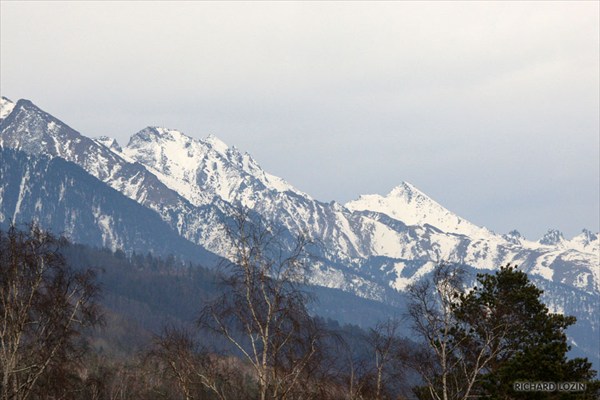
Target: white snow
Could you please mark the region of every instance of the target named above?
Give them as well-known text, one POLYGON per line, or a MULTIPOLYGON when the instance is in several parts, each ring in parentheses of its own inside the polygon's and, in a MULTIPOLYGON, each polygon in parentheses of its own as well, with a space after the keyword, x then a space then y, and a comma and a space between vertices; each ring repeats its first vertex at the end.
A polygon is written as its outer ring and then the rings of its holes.
POLYGON ((600 233, 593 233, 583 229, 583 232, 565 243, 569 248, 575 249, 579 251, 591 254, 600 255, 600 233))
POLYGON ((422 277, 433 270, 437 264, 433 262, 428 262, 416 271, 412 276, 408 277, 401 276, 406 264, 403 262, 398 262, 394 264, 394 269, 396 273, 397 277, 391 285, 395 289, 400 291, 404 291, 410 285, 418 281, 422 277))
POLYGON ((121 243, 119 243, 118 239, 115 235, 115 232, 113 226, 113 221, 111 216, 104 214, 99 206, 93 206, 92 211, 96 222, 102 233, 102 237, 103 245, 109 248, 113 251, 121 247, 121 243))
POLYGON ((231 203, 241 203, 247 206, 254 206, 257 201, 253 187, 255 181, 259 182, 269 190, 276 192, 292 191, 297 194, 304 195, 281 179, 262 170, 249 154, 241 154, 235 147, 230 147, 212 134, 204 139, 196 139, 188 136, 177 130, 158 127, 151 127, 138 132, 124 149, 122 154, 129 159, 143 164, 167 186, 177 192, 193 204, 198 206, 210 203, 216 195, 231 203))
POLYGON ((27 185, 30 178, 30 175, 29 170, 26 170, 24 174, 20 183, 18 198, 15 207, 15 209, 12 220, 17 222, 17 215, 19 214, 21 205, 24 198, 29 190, 27 185))
POLYGON ((2 120, 6 118, 13 110, 15 106, 15 103, 4 97, 0 97, 0 120, 2 120))
POLYGON ((348 202, 345 206, 350 210, 359 211, 368 210, 383 213, 408 225, 419 225, 430 224, 445 232, 462 234, 474 237, 488 237, 493 234, 488 230, 477 226, 459 217, 443 207, 409 183, 405 182, 396 187, 386 196, 375 194, 361 196, 356 200, 348 202))
POLYGON ((554 270, 550 266, 554 261, 561 253, 555 252, 551 252, 545 254, 537 260, 535 265, 531 272, 531 273, 542 276, 544 278, 551 281, 554 274, 554 270))
POLYGON ((387 226, 377 221, 372 221, 371 225, 372 233, 372 241, 373 245, 372 249, 375 254, 390 257, 398 256, 398 251, 396 250, 400 247, 401 241, 397 233, 392 230, 387 226))
POLYGON ((229 146, 224 142, 212 134, 209 134, 203 141, 208 144, 214 149, 218 152, 222 154, 225 154, 229 148, 229 146))

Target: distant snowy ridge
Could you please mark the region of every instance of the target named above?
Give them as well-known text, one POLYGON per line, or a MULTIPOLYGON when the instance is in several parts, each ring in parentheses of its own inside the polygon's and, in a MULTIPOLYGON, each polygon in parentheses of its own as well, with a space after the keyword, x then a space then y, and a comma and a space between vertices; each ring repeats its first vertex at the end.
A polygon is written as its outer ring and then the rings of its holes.
MULTIPOLYGON (((501 236, 471 223, 446 209, 409 183, 402 183, 386 196, 366 195, 343 206, 334 202, 323 203, 296 189, 282 179, 265 172, 249 154, 240 152, 211 135, 204 139, 193 138, 173 129, 148 127, 133 135, 126 147, 121 147, 115 140, 105 136, 92 140, 80 134, 26 100, 20 100, 16 105, 3 97, 4 109, 11 110, 3 122, 0 144, 33 153, 60 157, 78 164, 91 174, 139 203, 156 211, 184 237, 224 256, 228 250, 220 238, 224 220, 236 206, 248 207, 274 224, 294 233, 306 232, 323 243, 325 249, 322 255, 327 262, 346 265, 358 274, 363 274, 374 256, 402 260, 422 260, 462 262, 486 269, 492 269, 507 262, 518 262, 531 272, 552 280, 562 275, 557 270, 569 270, 568 264, 578 265, 576 271, 586 267, 592 271, 573 276, 560 278, 566 283, 593 291, 599 290, 598 261, 598 235, 587 231, 569 241, 556 231, 550 231, 538 243, 525 240, 516 232, 501 236)), ((393 283, 396 277, 375 277, 385 286, 400 288, 393 283)))
POLYGON ((231 207, 217 199, 209 205, 201 208, 195 207, 186 199, 165 185, 143 165, 127 159, 118 153, 119 147, 116 142, 106 137, 94 140, 82 135, 61 121, 43 111, 28 100, 19 100, 10 115, 0 122, 0 146, 16 149, 30 154, 61 158, 79 165, 91 175, 140 204, 156 212, 183 237, 212 251, 222 254, 223 208, 231 207))
MULTIPOLYGON (((331 261, 347 265, 360 275, 371 257, 380 256, 401 259, 424 259, 465 263, 485 269, 492 269, 509 262, 518 263, 531 272, 551 280, 556 278, 588 290, 598 290, 600 279, 594 271, 582 274, 588 278, 577 278, 554 271, 556 266, 569 260, 577 265, 598 259, 598 255, 593 253, 593 234, 586 243, 582 238, 573 244, 563 239, 553 241, 547 238, 539 243, 528 241, 517 234, 510 237, 497 235, 485 228, 479 227, 449 211, 409 183, 402 183, 386 196, 368 195, 342 206, 336 203, 322 203, 294 188, 286 182, 265 172, 250 155, 241 153, 213 136, 202 139, 192 138, 179 131, 165 128, 149 127, 133 135, 128 144, 120 153, 125 158, 143 165, 163 183, 197 206, 209 204, 217 199, 253 209, 266 219, 293 232, 306 232, 323 243, 327 253, 323 256, 331 261), (582 260, 574 255, 580 252, 588 253, 582 260)), ((402 290, 402 286, 389 282, 390 286, 402 290)), ((330 285, 328 278, 319 283, 330 285)), ((556 233, 551 234, 562 238, 562 234, 556 233)), ((219 252, 217 248, 210 249, 219 252)))
MULTIPOLYGON (((27 101, 21 100, 11 115, 2 125, 0 144, 34 153, 61 157, 79 164, 91 174, 139 203, 156 211, 184 237, 222 255, 227 255, 227 247, 220 238, 224 219, 238 205, 252 209, 269 221, 293 233, 306 232, 323 243, 325 250, 322 256, 329 262, 346 265, 358 274, 362 274, 374 257, 387 257, 400 260, 424 260, 460 262, 491 270, 507 262, 518 262, 531 272, 552 280, 562 276, 557 270, 569 270, 568 264, 580 265, 569 269, 580 271, 587 264, 591 271, 562 277, 564 282, 596 292, 600 286, 597 268, 590 267, 598 264, 598 236, 588 232, 568 241, 559 232, 550 231, 539 243, 528 241, 515 232, 501 236, 471 223, 446 209, 409 183, 402 183, 386 196, 366 195, 345 205, 319 202, 280 179, 264 171, 248 153, 243 154, 212 135, 204 139, 195 139, 173 129, 148 127, 133 135, 125 148, 107 136, 90 140, 27 101)), ((382 284, 400 289, 394 282, 396 277, 374 277, 382 284)))
POLYGON ((568 241, 568 248, 574 249, 579 251, 588 253, 593 254, 600 254, 600 246, 599 233, 594 233, 584 228, 581 233, 568 241))
MULTIPOLYGON (((315 200, 283 180, 268 173, 248 154, 226 144, 214 136, 196 139, 174 129, 149 127, 134 134, 125 147, 107 136, 91 140, 24 99, 14 103, 3 99, 2 114, 7 116, 0 122, 0 146, 49 157, 59 157, 75 163, 107 185, 156 213, 178 234, 218 255, 229 257, 230 244, 225 238, 224 231, 239 206, 245 206, 287 236, 304 232, 321 244, 306 278, 310 283, 351 292, 359 296, 384 302, 393 301, 395 295, 430 272, 437 263, 444 261, 462 264, 480 271, 492 271, 507 263, 516 264, 531 276, 547 284, 546 300, 556 309, 574 313, 598 334, 600 324, 596 313, 589 310, 588 303, 579 304, 577 298, 599 299, 600 293, 599 235, 586 230, 571 239, 565 239, 561 232, 551 230, 538 242, 527 240, 516 231, 501 235, 473 224, 448 210, 409 183, 402 183, 386 195, 366 195, 345 205, 315 200)), ((107 240, 124 236, 106 224, 105 210, 92 210, 92 214, 107 240)))
POLYGON ((252 201, 251 197, 243 198, 243 189, 254 184, 262 185, 265 189, 277 192, 289 191, 299 195, 307 195, 295 189, 283 180, 263 171, 249 154, 241 154, 235 147, 231 148, 211 134, 206 139, 196 139, 188 136, 177 130, 158 127, 148 127, 133 135, 128 144, 121 152, 126 158, 142 164, 152 172, 166 185, 180 194, 196 206, 208 204, 217 196, 230 203, 252 201))

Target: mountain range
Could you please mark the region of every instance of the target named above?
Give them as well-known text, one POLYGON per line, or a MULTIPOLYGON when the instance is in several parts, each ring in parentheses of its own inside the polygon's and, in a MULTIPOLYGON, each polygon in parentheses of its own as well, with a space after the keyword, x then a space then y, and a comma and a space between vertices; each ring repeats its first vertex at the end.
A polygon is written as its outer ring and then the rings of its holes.
POLYGON ((579 322, 569 333, 573 347, 599 365, 600 242, 597 234, 586 229, 569 240, 556 230, 551 230, 537 241, 527 240, 516 231, 500 234, 474 224, 448 210, 411 184, 404 181, 385 195, 368 194, 346 204, 318 201, 285 181, 264 171, 252 156, 226 144, 214 136, 199 139, 169 128, 148 127, 134 134, 125 147, 108 137, 88 138, 27 100, 11 101, 3 96, 0 103, 0 224, 36 220, 57 232, 63 232, 75 242, 139 252, 149 251, 161 255, 174 253, 183 258, 199 260, 209 266, 229 256, 229 244, 224 233, 239 208, 245 208, 289 237, 304 232, 321 244, 315 251, 315 259, 306 277, 309 284, 342 290, 362 298, 400 306, 405 288, 430 273, 437 264, 444 261, 460 264, 474 272, 490 272, 508 263, 516 264, 544 289, 544 299, 551 311, 575 315, 579 322))

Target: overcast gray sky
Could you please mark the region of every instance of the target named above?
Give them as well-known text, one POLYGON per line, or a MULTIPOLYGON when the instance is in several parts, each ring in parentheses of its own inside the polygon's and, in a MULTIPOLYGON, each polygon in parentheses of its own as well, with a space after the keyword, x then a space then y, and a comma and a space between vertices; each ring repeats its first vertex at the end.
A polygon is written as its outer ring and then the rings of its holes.
POLYGON ((150 124, 179 129, 190 136, 204 137, 210 133, 254 156, 264 168, 320 200, 345 202, 365 193, 386 193, 405 179, 451 210, 473 222, 501 233, 517 228, 530 239, 536 239, 552 226, 571 237, 585 227, 599 231, 600 176, 599 109, 599 2, 579 2, 277 2, 68 2, 0 1, 0 93, 12 99, 27 98, 87 136, 109 135, 125 145, 130 135, 150 124))

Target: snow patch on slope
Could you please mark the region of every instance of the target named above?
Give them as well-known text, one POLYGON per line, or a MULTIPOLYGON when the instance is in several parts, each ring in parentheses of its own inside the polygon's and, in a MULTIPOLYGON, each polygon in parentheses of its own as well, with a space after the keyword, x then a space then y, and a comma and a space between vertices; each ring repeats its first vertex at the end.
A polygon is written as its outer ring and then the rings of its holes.
POLYGON ((10 100, 4 96, 0 97, 0 122, 4 119, 11 113, 15 106, 15 103, 10 100))
POLYGON ((394 265, 394 270, 396 274, 396 279, 390 284, 393 288, 399 291, 405 291, 409 285, 411 285, 415 283, 424 276, 434 270, 436 263, 432 262, 428 262, 420 268, 411 276, 407 277, 402 275, 406 267, 406 262, 396 262, 394 265))
POLYGON ((568 247, 579 251, 597 255, 600 254, 600 233, 594 233, 586 229, 583 229, 581 234, 577 235, 567 242, 568 247))

